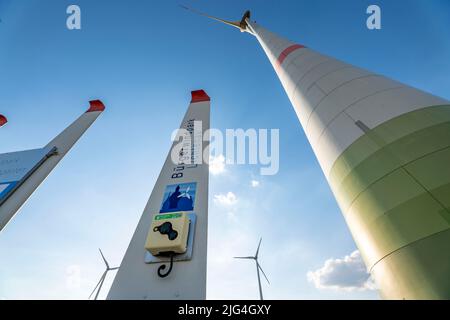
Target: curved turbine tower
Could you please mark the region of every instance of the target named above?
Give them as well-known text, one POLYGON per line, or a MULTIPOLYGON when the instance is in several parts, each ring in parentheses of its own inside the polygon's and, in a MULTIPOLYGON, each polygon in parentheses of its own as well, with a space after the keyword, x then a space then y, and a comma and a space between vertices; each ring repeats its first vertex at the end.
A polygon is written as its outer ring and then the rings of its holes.
POLYGON ((240 22, 225 22, 255 36, 267 55, 287 94, 343 213, 355 241, 363 256, 367 267, 376 280, 382 297, 390 299, 450 299, 450 103, 446 100, 382 76, 340 61, 278 36, 250 20, 250 15, 248 11, 240 22))

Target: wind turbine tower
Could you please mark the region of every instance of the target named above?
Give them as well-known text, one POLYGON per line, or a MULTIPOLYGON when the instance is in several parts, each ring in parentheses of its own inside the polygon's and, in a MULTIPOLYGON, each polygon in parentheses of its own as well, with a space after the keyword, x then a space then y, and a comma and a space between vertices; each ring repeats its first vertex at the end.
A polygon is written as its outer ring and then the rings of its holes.
POLYGON ((235 259, 247 259, 254 260, 256 266, 258 283, 260 296, 260 300, 263 300, 263 295, 261 283, 260 274, 260 270, 269 284, 271 284, 270 283, 265 273, 259 263, 258 259, 260 246, 261 245, 262 237, 259 242, 255 256, 239 257, 235 257, 235 259))
MULTIPOLYGON (((0 231, 6 226, 26 201, 58 164, 102 113, 105 109, 104 104, 99 100, 94 100, 89 102, 89 109, 84 113, 43 148, 21 151, 12 152, 0 154, 0 231)), ((7 122, 5 116, 0 116, 0 127, 7 122)))
POLYGON ((236 22, 210 17, 255 36, 269 59, 285 90, 343 213, 348 226, 369 270, 375 279, 382 297, 389 299, 450 299, 450 101, 319 53, 301 44, 292 42, 277 35, 250 20, 250 12, 247 11, 241 20, 236 22))
POLYGON ((101 256, 105 264, 106 268, 99 281, 89 296, 89 300, 94 293, 97 290, 94 300, 97 300, 100 292, 102 288, 103 284, 108 272, 111 271, 113 271, 119 269, 119 267, 113 267, 111 268, 108 262, 102 252, 101 249, 99 249, 101 256))
POLYGON ((201 300, 206 299, 207 247, 209 164, 203 160, 204 151, 209 149, 210 107, 210 98, 204 90, 191 91, 191 102, 181 123, 144 211, 134 233, 108 295, 107 299, 116 300, 201 300))

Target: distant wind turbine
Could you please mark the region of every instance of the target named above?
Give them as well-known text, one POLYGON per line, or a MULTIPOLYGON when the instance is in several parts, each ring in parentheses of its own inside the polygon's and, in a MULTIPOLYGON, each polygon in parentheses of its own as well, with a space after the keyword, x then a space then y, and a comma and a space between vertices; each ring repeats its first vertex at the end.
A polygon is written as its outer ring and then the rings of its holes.
POLYGON ((257 274, 259 289, 260 296, 260 300, 263 300, 263 296, 261 284, 260 275, 260 270, 269 284, 271 284, 270 283, 266 275, 263 270, 258 261, 258 256, 262 238, 261 238, 259 242, 255 256, 239 257, 233 257, 236 259, 249 259, 254 260, 256 264, 257 274))
POLYGON ((101 255, 104 262, 106 266, 106 269, 101 277, 99 281, 89 296, 89 300, 90 299, 92 295, 93 295, 97 288, 98 286, 98 289, 95 295, 94 301, 95 299, 96 301, 100 292, 105 279, 108 272, 111 271, 119 269, 119 267, 110 268, 112 267, 110 267, 101 250, 100 248, 99 250, 101 255))

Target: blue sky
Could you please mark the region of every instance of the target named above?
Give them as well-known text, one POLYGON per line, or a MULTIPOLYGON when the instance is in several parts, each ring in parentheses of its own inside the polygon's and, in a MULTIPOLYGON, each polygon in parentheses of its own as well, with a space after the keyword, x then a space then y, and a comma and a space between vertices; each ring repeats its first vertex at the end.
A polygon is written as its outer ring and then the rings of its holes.
MULTIPOLYGON (((316 288, 307 276, 308 272, 322 268, 326 260, 348 257, 356 248, 347 227, 290 104, 264 53, 254 38, 190 13, 178 7, 179 1, 34 0, 22 1, 0 0, 0 110, 11 122, 1 130, 0 153, 43 146, 86 109, 88 100, 101 98, 107 107, 106 111, 34 194, 0 236, 0 298, 85 299, 104 270, 97 248, 101 247, 112 264, 119 264, 167 154, 171 133, 179 124, 187 107, 191 90, 204 88, 212 98, 211 121, 214 128, 280 128, 280 172, 274 176, 259 176, 259 166, 227 166, 222 174, 210 175, 208 298, 257 299, 255 266, 230 258, 238 254, 252 254, 262 235, 261 263, 272 283, 263 289, 268 299, 378 299, 376 291, 316 288), (71 4, 80 5, 82 12, 82 30, 70 31, 66 28, 66 7, 71 4), (220 201, 230 193, 232 201, 220 201), (251 180, 259 181, 257 188, 251 185, 251 180)), ((447 0, 349 1, 201 1, 185 0, 185 4, 225 18, 238 19, 245 9, 251 9, 255 20, 272 31, 324 53, 449 99, 450 4, 447 0), (382 31, 369 31, 366 27, 366 7, 376 3, 382 8, 382 31)), ((105 285, 105 294, 112 279, 112 274, 105 285)))

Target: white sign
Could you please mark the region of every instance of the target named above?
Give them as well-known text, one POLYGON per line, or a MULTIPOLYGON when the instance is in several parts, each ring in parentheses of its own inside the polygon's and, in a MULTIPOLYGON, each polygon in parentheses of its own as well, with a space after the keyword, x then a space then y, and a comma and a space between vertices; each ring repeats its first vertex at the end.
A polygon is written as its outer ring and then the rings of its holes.
POLYGON ((51 147, 46 148, 1 154, 0 155, 0 201, 13 189, 15 185, 21 181, 29 172, 43 160, 46 155, 50 153, 51 147))

